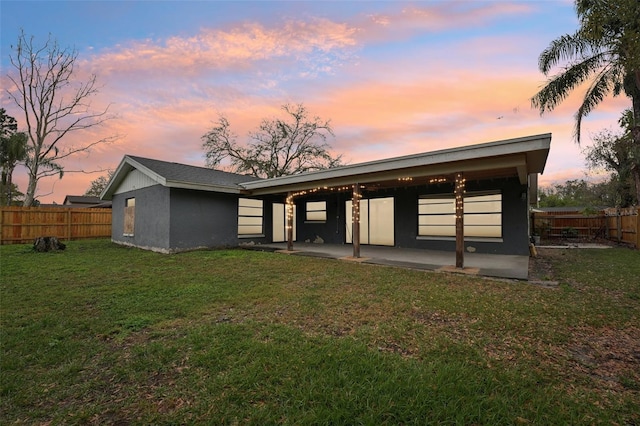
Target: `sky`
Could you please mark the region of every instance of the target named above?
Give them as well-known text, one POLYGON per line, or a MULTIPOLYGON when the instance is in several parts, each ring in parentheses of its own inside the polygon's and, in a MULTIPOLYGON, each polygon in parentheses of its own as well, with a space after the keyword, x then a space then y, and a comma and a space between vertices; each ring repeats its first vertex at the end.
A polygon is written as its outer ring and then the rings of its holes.
MULTIPOLYGON (((36 197, 43 203, 62 203, 66 195, 82 195, 94 179, 117 167, 125 154, 201 166, 205 165, 202 137, 223 114, 242 143, 263 119, 282 117, 281 105, 302 103, 312 115, 330 121, 335 135, 327 141, 347 164, 552 132, 551 150, 541 182, 544 186, 587 177, 583 151, 591 144, 591 136, 604 129, 617 130, 617 120, 631 101, 623 96, 606 99, 583 123, 581 145, 574 139, 574 116, 584 92, 577 91, 552 112, 541 116, 531 105, 530 99, 548 79, 537 68, 538 55, 557 37, 575 32, 578 25, 572 0, 358 1, 11 1, 1 0, 0 5, 1 107, 18 120, 19 130, 25 130, 25 120, 6 92, 13 89, 7 75, 16 73, 9 60, 21 29, 40 46, 51 36, 63 47, 77 50, 78 58, 74 74, 80 82, 95 74, 100 90, 91 100, 92 111, 108 110, 113 117, 101 126, 67 135, 61 147, 77 146, 114 136, 116 140, 64 161, 65 177, 41 179, 36 197)), ((23 193, 27 185, 26 169, 17 167, 13 179, 23 193)))

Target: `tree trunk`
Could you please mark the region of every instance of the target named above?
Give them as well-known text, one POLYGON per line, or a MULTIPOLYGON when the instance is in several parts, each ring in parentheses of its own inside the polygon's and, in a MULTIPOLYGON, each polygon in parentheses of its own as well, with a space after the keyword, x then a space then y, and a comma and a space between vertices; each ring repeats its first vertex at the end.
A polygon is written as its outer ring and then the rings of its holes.
POLYGON ((634 164, 632 165, 631 172, 635 183, 636 195, 636 201, 637 205, 640 205, 640 132, 640 70, 635 72, 635 89, 631 96, 633 113, 633 121, 631 131, 633 140, 634 158, 634 164))
POLYGON ((44 252, 62 250, 66 249, 66 245, 59 241, 57 237, 39 237, 35 239, 33 247, 35 251, 40 252, 44 252))
POLYGON ((27 207, 31 207, 34 202, 34 195, 36 190, 37 184, 37 176, 30 172, 29 175, 29 180, 27 190, 25 194, 25 198, 24 201, 23 206, 27 207))

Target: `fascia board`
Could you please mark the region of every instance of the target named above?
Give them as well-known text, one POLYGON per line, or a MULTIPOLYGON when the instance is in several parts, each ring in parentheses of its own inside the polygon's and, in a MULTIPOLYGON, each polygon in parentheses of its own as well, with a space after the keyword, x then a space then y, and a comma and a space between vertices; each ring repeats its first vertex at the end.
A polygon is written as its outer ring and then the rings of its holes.
POLYGON ((166 179, 138 162, 134 160, 130 157, 125 155, 110 181, 101 194, 100 198, 104 200, 111 200, 114 192, 122 182, 128 173, 134 169, 136 169, 148 176, 155 181, 162 185, 166 186, 166 179))
POLYGON ((507 156, 486 158, 482 161, 470 160, 422 166, 397 170, 387 170, 382 172, 361 174, 356 176, 344 176, 331 179, 322 179, 311 182, 304 182, 260 188, 250 190, 251 195, 264 195, 287 192, 292 192, 317 188, 351 185, 355 183, 364 184, 386 181, 404 178, 413 178, 427 176, 439 176, 448 175, 458 172, 472 172, 510 168, 519 168, 526 167, 526 158, 525 153, 507 156))
POLYGON ((167 181, 166 186, 172 188, 188 189, 195 190, 224 193, 239 194, 241 193, 241 187, 236 187, 217 185, 200 184, 180 181, 167 181))
POLYGON ((300 189, 308 188, 311 182, 322 187, 324 182, 331 182, 336 185, 346 184, 347 182, 354 183, 354 178, 359 182, 374 174, 433 166, 444 163, 448 164, 469 161, 481 162, 487 158, 505 156, 516 154, 525 154, 530 151, 543 150, 549 150, 551 134, 539 135, 443 150, 375 161, 302 174, 286 176, 258 181, 242 183, 241 186, 255 193, 268 193, 283 187, 292 188, 301 185, 300 189))
POLYGON ((133 168, 129 162, 126 155, 121 161, 115 171, 107 185, 103 190, 100 196, 100 199, 105 200, 111 200, 114 192, 124 179, 124 178, 133 168))

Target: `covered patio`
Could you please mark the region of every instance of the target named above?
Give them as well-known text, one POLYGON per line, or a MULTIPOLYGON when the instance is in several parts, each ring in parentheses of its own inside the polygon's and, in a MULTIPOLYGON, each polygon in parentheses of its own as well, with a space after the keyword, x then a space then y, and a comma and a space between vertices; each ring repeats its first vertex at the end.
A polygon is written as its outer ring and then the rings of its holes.
POLYGON ((350 260, 360 262, 456 272, 515 279, 527 279, 529 247, 529 205, 536 200, 537 174, 543 172, 550 146, 551 134, 543 134, 343 166, 336 168, 243 183, 247 196, 264 198, 274 205, 273 216, 267 216, 267 223, 273 222, 273 232, 268 236, 261 227, 262 204, 258 200, 256 207, 242 205, 239 215, 239 226, 252 225, 255 232, 244 237, 257 247, 294 254, 350 260))
POLYGON ((521 255, 511 255, 476 253, 465 253, 465 265, 463 269, 455 267, 456 253, 447 251, 366 245, 360 246, 360 258, 353 257, 353 247, 349 244, 330 244, 296 243, 293 250, 287 250, 287 243, 278 243, 247 245, 240 246, 247 249, 276 252, 285 254, 336 259, 364 263, 434 271, 463 273, 473 275, 522 280, 528 280, 529 257, 521 255))

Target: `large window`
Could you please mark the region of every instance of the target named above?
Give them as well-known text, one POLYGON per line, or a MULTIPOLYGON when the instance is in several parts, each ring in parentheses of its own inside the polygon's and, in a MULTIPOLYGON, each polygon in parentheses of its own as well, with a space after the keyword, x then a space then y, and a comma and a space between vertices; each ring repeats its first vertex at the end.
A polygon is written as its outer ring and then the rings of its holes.
POLYGON ((129 198, 125 200, 124 217, 124 225, 123 236, 134 236, 135 216, 135 198, 129 198))
MULTIPOLYGON (((273 203, 273 216, 272 221, 273 227, 273 234, 272 236, 273 242, 283 242, 287 241, 287 223, 286 204, 282 203, 273 203)), ((293 205, 293 241, 296 241, 296 215, 297 211, 295 205, 293 205)))
MULTIPOLYGON (((393 246, 395 239, 395 222, 394 218, 395 204, 393 196, 384 198, 361 199, 359 203, 359 214, 360 234, 359 239, 361 244, 367 244, 393 246)), ((353 233, 352 224, 353 220, 352 205, 352 201, 348 200, 345 204, 346 220, 346 243, 352 243, 353 239, 353 233)))
MULTIPOLYGON (((502 197, 500 193, 470 193, 464 197, 464 237, 493 238, 502 238, 502 197)), ((418 235, 430 237, 455 237, 455 200, 453 195, 437 195, 433 196, 421 196, 418 201, 418 235)))
POLYGON ((238 236, 243 237, 255 236, 263 234, 263 201, 261 200, 243 198, 239 198, 238 205, 238 236))
POLYGON ((306 221, 313 222, 326 222, 326 201, 311 201, 306 203, 306 221))

